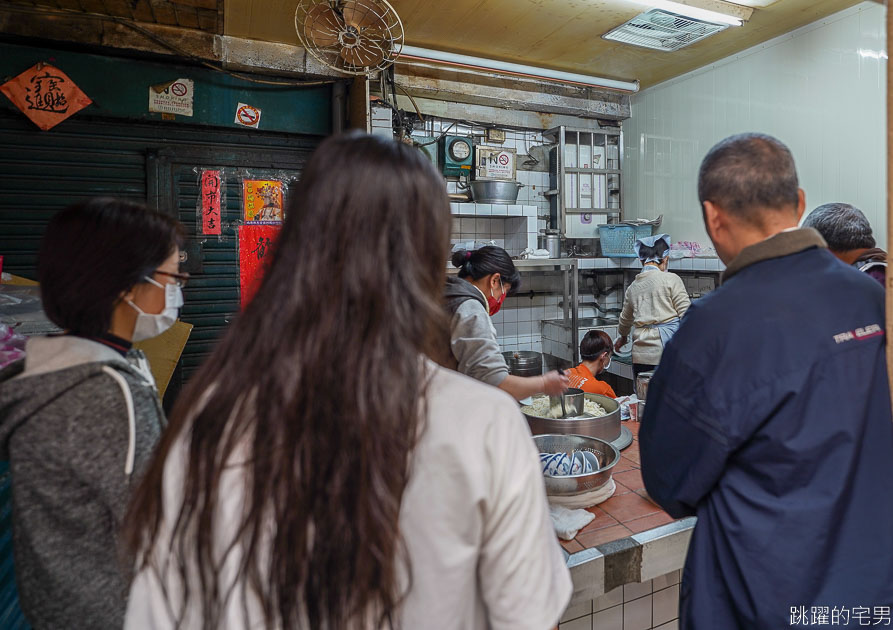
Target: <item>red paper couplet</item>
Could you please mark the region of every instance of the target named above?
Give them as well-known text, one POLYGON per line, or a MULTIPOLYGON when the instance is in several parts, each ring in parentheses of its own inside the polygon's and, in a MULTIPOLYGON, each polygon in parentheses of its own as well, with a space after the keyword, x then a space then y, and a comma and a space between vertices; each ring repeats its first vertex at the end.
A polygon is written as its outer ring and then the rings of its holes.
POLYGON ((201 177, 201 193, 202 235, 221 235, 221 172, 217 170, 203 170, 201 177))
POLYGON ((241 306, 244 309, 254 296, 261 285, 262 279, 268 265, 272 259, 273 250, 281 228, 275 225, 244 225, 239 228, 239 251, 241 306))

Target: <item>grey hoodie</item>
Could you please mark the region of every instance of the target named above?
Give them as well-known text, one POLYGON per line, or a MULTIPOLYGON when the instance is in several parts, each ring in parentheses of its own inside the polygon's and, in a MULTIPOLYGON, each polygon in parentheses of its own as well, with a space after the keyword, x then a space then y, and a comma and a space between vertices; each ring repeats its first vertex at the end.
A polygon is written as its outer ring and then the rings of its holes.
POLYGON ((0 459, 9 460, 12 476, 13 526, 15 569, 22 610, 34 628, 122 628, 132 563, 123 559, 118 542, 119 529, 132 491, 161 434, 165 419, 149 372, 136 364, 143 354, 132 350, 126 359, 103 344, 72 336, 29 339, 25 358, 0 372, 0 459))
POLYGON ((445 292, 445 303, 448 311, 451 315, 451 350, 456 363, 455 368, 460 372, 478 380, 494 386, 499 386, 508 375, 509 371, 497 341, 497 335, 490 318, 486 299, 479 289, 466 280, 455 277, 448 277, 445 292))

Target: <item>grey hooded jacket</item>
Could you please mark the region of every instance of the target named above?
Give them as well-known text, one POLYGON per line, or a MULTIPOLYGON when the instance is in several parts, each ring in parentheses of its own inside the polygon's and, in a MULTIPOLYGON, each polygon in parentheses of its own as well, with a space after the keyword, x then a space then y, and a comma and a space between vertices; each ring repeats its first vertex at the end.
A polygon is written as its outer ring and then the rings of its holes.
POLYGON ((24 360, 10 365, 0 373, 0 459, 9 460, 12 475, 13 533, 16 576, 22 610, 34 628, 120 628, 123 624, 132 560, 124 558, 118 543, 119 530, 131 493, 160 436, 165 420, 150 373, 135 364, 143 354, 132 350, 127 359, 100 343, 72 336, 29 339, 24 360))
POLYGON ((451 351, 456 363, 453 367, 465 375, 494 386, 499 386, 510 373, 497 341, 497 335, 490 318, 487 303, 482 293, 476 287, 466 280, 454 277, 448 277, 445 292, 445 301, 447 309, 451 316, 451 351))

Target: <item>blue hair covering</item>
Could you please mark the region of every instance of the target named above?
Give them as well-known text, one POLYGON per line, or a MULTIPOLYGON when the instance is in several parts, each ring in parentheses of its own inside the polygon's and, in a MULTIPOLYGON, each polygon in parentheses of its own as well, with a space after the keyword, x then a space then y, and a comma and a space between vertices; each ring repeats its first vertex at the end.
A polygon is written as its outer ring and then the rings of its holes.
POLYGON ((658 242, 663 241, 667 247, 667 251, 669 251, 671 244, 671 240, 668 234, 663 233, 656 235, 637 239, 634 245, 635 254, 645 263, 649 262, 660 263, 664 257, 659 257, 655 255, 643 259, 640 253, 640 249, 644 246, 650 249, 654 248, 658 242))

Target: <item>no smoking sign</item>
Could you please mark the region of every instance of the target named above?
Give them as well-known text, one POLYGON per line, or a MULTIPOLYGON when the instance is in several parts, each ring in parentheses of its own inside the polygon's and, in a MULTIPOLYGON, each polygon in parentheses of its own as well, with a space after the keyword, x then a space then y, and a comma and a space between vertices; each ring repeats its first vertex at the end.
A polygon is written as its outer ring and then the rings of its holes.
POLYGON ((194 82, 190 79, 180 78, 169 82, 149 86, 148 111, 163 114, 174 114, 184 116, 193 116, 194 82))
POLYGON ((239 103, 236 110, 234 123, 251 128, 258 128, 261 115, 261 110, 248 104, 239 103))

